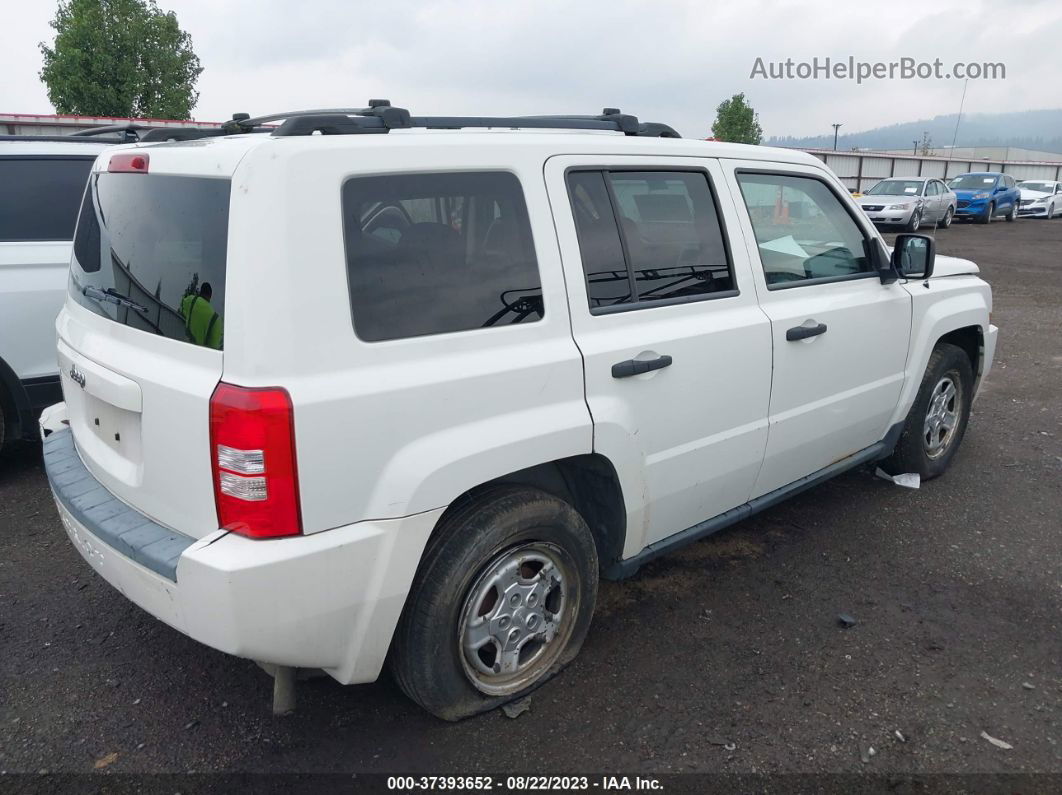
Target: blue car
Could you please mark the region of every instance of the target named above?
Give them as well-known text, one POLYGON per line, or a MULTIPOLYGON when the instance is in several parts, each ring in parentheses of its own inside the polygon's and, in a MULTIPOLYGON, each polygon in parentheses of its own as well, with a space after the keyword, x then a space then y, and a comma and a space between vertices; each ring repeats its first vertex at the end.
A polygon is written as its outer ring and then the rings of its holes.
POLYGON ((1011 176, 996 172, 983 172, 962 174, 951 179, 948 184, 957 197, 956 218, 972 218, 978 223, 987 224, 996 216, 1003 215, 1008 222, 1013 222, 1017 217, 1020 200, 1020 191, 1015 181, 1011 176))

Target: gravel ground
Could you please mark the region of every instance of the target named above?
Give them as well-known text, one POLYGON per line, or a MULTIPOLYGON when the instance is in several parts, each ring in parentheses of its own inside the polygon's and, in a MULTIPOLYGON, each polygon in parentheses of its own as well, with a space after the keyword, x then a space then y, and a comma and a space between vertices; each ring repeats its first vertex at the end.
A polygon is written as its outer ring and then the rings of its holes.
MULTIPOLYGON (((939 252, 975 259, 995 290, 994 322, 1002 328, 994 371, 978 400, 964 444, 949 474, 913 492, 855 471, 645 568, 631 581, 604 584, 591 634, 579 658, 565 673, 532 695, 530 710, 513 721, 498 711, 454 725, 440 722, 411 705, 390 681, 346 688, 324 678, 300 684, 298 713, 278 720, 269 715, 270 680, 254 663, 225 656, 185 638, 132 605, 90 570, 66 540, 52 506, 37 445, 19 447, 0 457, 0 771, 121 773, 211 771, 243 772, 538 773, 576 772, 879 773, 895 776, 946 773, 1051 773, 1062 777, 1062 256, 1062 220, 957 226, 937 233, 939 252), (851 629, 837 625, 841 612, 857 618, 851 629), (1014 746, 1008 750, 991 745, 982 732, 1014 746)), ((1058 777, 1035 787, 1062 786, 1058 777)))

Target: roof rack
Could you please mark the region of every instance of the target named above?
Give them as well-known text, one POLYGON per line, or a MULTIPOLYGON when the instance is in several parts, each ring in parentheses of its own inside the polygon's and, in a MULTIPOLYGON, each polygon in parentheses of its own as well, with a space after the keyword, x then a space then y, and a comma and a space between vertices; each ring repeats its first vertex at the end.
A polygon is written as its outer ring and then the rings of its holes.
POLYGON ((140 132, 146 130, 153 130, 151 126, 143 124, 131 123, 108 125, 93 127, 70 134, 68 137, 92 137, 108 135, 117 135, 123 143, 132 143, 141 140, 140 132))
POLYGON ((622 112, 615 108, 606 108, 598 115, 574 115, 495 117, 430 116, 414 117, 404 108, 393 107, 387 99, 370 100, 367 108, 292 111, 251 118, 246 114, 235 114, 232 120, 223 124, 221 134, 233 134, 256 131, 268 131, 278 137, 318 134, 384 134, 393 129, 423 128, 428 129, 501 128, 518 129, 563 129, 613 131, 629 136, 679 138, 677 131, 665 124, 640 122, 637 117, 622 112), (263 124, 284 120, 277 128, 260 129, 263 124))
POLYGON ((113 144, 126 142, 118 138, 102 140, 97 140, 87 137, 75 137, 71 134, 61 135, 13 135, 5 134, 0 136, 0 141, 37 143, 46 142, 55 142, 81 144, 113 144))

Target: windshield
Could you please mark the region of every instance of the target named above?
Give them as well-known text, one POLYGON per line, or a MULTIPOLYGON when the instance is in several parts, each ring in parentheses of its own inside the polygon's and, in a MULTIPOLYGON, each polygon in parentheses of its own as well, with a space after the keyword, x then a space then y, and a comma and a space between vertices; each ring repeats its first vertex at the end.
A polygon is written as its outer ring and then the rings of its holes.
POLYGON ((949 183, 949 187, 953 189, 964 189, 968 190, 985 189, 989 189, 994 187, 997 181, 997 176, 993 174, 965 174, 952 179, 949 183))
POLYGON ((866 192, 866 195, 880 195, 899 196, 903 195, 916 196, 920 195, 924 181, 922 180, 905 180, 890 179, 883 180, 875 185, 866 192))
POLYGON ((219 350, 223 348, 223 320, 230 183, 228 179, 158 175, 106 173, 93 176, 85 193, 75 235, 69 288, 76 302, 109 320, 173 339, 219 350))
POLYGON ((1055 188, 1054 183, 1042 182, 1035 182, 1027 181, 1019 183, 1019 187, 1024 190, 1035 191, 1049 193, 1053 193, 1055 188))

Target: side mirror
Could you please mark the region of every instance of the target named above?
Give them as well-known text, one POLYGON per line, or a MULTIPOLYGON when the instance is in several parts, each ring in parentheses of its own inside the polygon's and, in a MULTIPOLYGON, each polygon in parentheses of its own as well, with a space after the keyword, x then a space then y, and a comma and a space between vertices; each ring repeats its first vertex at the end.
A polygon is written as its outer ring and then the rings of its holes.
POLYGON ((996 187, 995 191, 996 193, 1003 192, 1007 190, 1006 186, 1002 185, 996 187))
POLYGON ((932 275, 935 257, 935 241, 926 235, 914 234, 899 234, 896 238, 891 258, 892 268, 903 278, 927 279, 932 275))

